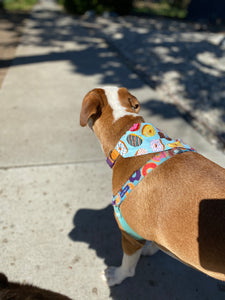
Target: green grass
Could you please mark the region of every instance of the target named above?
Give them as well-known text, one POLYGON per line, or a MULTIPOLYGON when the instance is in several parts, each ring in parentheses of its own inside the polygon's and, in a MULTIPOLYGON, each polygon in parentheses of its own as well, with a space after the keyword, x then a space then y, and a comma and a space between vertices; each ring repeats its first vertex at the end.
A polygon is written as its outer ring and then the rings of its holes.
POLYGON ((185 18, 187 14, 187 9, 182 9, 174 7, 165 2, 161 2, 163 3, 152 3, 151 6, 136 7, 134 8, 134 12, 139 13, 149 14, 154 15, 170 17, 185 18))
POLYGON ((20 10, 27 11, 31 9, 32 9, 33 5, 37 3, 39 1, 37 0, 4 0, 3 3, 4 8, 7 10, 20 10))

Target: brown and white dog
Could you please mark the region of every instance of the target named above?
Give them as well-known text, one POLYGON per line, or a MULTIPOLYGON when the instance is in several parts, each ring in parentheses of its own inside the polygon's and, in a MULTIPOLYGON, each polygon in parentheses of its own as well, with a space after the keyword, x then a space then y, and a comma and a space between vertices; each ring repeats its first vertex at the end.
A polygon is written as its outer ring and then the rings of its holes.
MULTIPOLYGON (((214 163, 196 152, 186 152, 175 156, 160 165, 149 174, 134 188, 121 205, 122 214, 129 226, 145 240, 137 241, 122 230, 122 245, 124 254, 121 267, 109 267, 105 272, 105 276, 110 286, 121 283, 126 278, 134 275, 136 266, 141 254, 154 254, 159 248, 188 265, 205 273, 217 279, 225 281, 225 169, 214 163), (145 241, 153 241, 146 248, 145 241)), ((80 125, 91 127, 100 141, 104 152, 108 156, 110 151, 114 148, 121 137, 135 123, 144 122, 143 118, 138 114, 140 107, 139 101, 124 88, 107 87, 93 89, 84 98, 80 115, 80 125)), ((130 158, 119 157, 114 166, 112 182, 114 195, 118 192, 131 175, 149 160, 154 154, 149 154, 130 158)))

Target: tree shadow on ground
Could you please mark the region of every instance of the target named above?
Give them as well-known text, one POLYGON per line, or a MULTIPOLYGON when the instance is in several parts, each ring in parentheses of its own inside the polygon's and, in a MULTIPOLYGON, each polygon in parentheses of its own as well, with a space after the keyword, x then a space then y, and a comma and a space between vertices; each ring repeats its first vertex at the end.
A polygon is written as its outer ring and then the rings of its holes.
POLYGON ((5 75, 7 71, 7 68, 10 66, 15 55, 16 48, 19 43, 22 33, 22 29, 24 25, 26 19, 28 18, 29 14, 23 13, 9 13, 5 11, 0 9, 0 88, 5 75))
MULTIPOLYGON (((132 56, 132 59, 149 78, 154 84, 153 89, 165 83, 167 86, 174 82, 177 89, 176 93, 181 97, 186 97, 190 102, 194 110, 200 107, 201 110, 206 111, 211 108, 217 108, 221 110, 221 118, 225 119, 224 87, 225 71, 223 62, 224 54, 224 35, 216 37, 221 41, 213 40, 208 32, 199 32, 188 23, 164 19, 126 18, 112 18, 114 28, 110 27, 111 22, 98 22, 94 19, 85 20, 77 17, 70 17, 57 9, 45 10, 36 8, 32 14, 29 24, 29 30, 22 42, 24 46, 36 46, 42 49, 51 46, 54 52, 21 57, 19 57, 14 61, 15 66, 42 62, 67 60, 73 67, 74 72, 89 76, 100 74, 102 79, 102 84, 123 84, 123 77, 119 75, 121 65, 115 58, 115 53, 104 42, 100 37, 97 29, 101 28, 128 59, 132 56), (69 44, 77 44, 77 49, 70 50, 64 46, 69 44), (109 32, 107 27, 111 28, 109 32)), ((134 89, 140 87, 136 82, 136 78, 130 78, 124 82, 134 89)), ((7 63, 3 59, 0 64, 7 63)), ((16 28, 9 28, 10 31, 16 28)))
MULTIPOLYGON (((151 19, 128 17, 111 19, 114 25, 110 22, 93 19, 86 20, 76 17, 70 17, 57 9, 45 10, 36 7, 29 21, 29 30, 23 39, 22 43, 28 50, 30 46, 37 46, 40 53, 17 57, 14 62, 14 66, 55 61, 67 61, 72 66, 70 70, 88 77, 97 75, 101 84, 113 84, 135 89, 143 87, 144 83, 133 74, 128 75, 124 67, 124 62, 116 57, 115 52, 100 36, 98 29, 105 32, 109 39, 119 50, 125 58, 130 59, 129 68, 133 64, 148 80, 149 85, 154 89, 162 87, 169 98, 174 93, 178 99, 184 99, 194 114, 214 112, 218 115, 213 125, 222 137, 225 136, 225 117, 224 84, 225 75, 224 62, 224 35, 216 37, 221 41, 215 41, 208 32, 198 32, 195 27, 185 22, 162 19, 151 19), (51 46, 51 52, 44 50, 51 46)), ((1 61, 2 65, 7 61, 1 61)))
MULTIPOLYGON (((86 19, 69 16, 57 9, 44 10, 37 7, 32 14, 28 24, 29 29, 26 33, 21 44, 28 49, 27 55, 17 57, 14 61, 14 66, 47 62, 52 61, 56 62, 67 61, 70 66, 70 71, 84 76, 84 83, 89 77, 97 76, 101 85, 113 84, 126 87, 133 90, 144 87, 144 81, 155 90, 160 89, 168 99, 172 98, 172 101, 184 106, 193 118, 200 118, 200 123, 211 130, 221 143, 225 143, 225 117, 224 84, 225 77, 224 58, 224 34, 215 37, 204 31, 198 31, 196 27, 187 22, 164 19, 150 19, 130 17, 112 18, 110 22, 103 19, 86 19), (140 76, 142 80, 139 80, 136 74, 127 71, 124 62, 140 76), (29 54, 29 46, 36 46, 39 51, 29 54), (109 44, 104 41, 105 36, 109 44), (102 38, 104 31, 106 35, 102 38)), ((1 60, 0 65, 8 64, 7 60, 1 60)))
POLYGON ((152 98, 152 99, 149 100, 144 102, 145 103, 141 103, 141 109, 144 109, 148 111, 150 115, 159 116, 163 118, 164 119, 173 119, 179 117, 180 117, 181 112, 178 109, 174 104, 166 103, 152 98))
MULTIPOLYGON (((224 35, 217 36, 217 41, 213 40, 209 32, 198 32, 195 27, 188 23, 164 19, 152 19, 152 20, 127 17, 123 22, 121 19, 114 19, 114 27, 111 28, 111 22, 108 26, 111 30, 110 38, 118 48, 122 50, 123 54, 129 58, 131 54, 135 64, 141 66, 142 71, 146 72, 150 77, 153 77, 157 87, 165 81, 169 82, 175 79, 182 89, 180 93, 192 101, 201 102, 202 108, 206 110, 207 98, 212 100, 215 106, 225 108, 222 97, 219 93, 223 91, 223 85, 225 77, 225 68, 221 65, 223 61, 225 51, 224 44, 224 35), (178 76, 166 76, 164 75, 170 72, 176 72, 178 76), (216 84, 216 87, 211 84, 216 84), (217 90, 217 95, 214 94, 217 90)), ((107 23, 103 23, 105 32, 107 33, 107 23)))
MULTIPOLYGON (((129 299, 129 300, 144 299, 167 299, 171 300, 178 299, 186 300, 193 299, 215 299, 220 300, 224 299, 224 284, 184 265, 160 251, 152 257, 142 257, 138 264, 135 277, 127 279, 120 285, 110 288, 112 298, 120 300, 129 299)), ((90 248, 95 250, 97 256, 103 259, 106 265, 120 265, 122 256, 120 237, 120 233, 113 216, 113 207, 110 205, 102 209, 97 210, 89 209, 81 209, 77 211, 74 217, 74 227, 68 236, 75 242, 84 242, 88 244, 90 248)))
MULTIPOLYGON (((88 80, 88 76, 94 76, 99 75, 101 84, 122 85, 131 88, 140 88, 144 84, 133 74, 127 75, 127 70, 119 59, 114 51, 100 38, 96 36, 96 32, 91 28, 86 28, 81 25, 81 19, 69 17, 60 11, 56 10, 40 10, 36 9, 32 14, 28 24, 29 30, 23 38, 22 45, 27 48, 29 53, 29 47, 37 46, 37 53, 23 56, 17 56, 13 62, 13 66, 25 65, 38 63, 67 61, 71 67, 71 71, 86 76, 85 80, 88 80)), ((11 62, 3 58, 0 62, 0 67, 11 62)))
POLYGON ((209 32, 196 29, 197 25, 182 21, 178 21, 163 19, 157 19, 133 18, 128 17, 124 18, 113 19, 112 22, 100 21, 100 23, 107 39, 121 54, 127 60, 129 65, 154 89, 159 88, 165 94, 165 101, 175 101, 185 107, 193 116, 198 117, 207 124, 210 123, 212 129, 225 141, 225 111, 224 90, 225 72, 224 61, 225 51, 224 34, 214 35, 209 32))

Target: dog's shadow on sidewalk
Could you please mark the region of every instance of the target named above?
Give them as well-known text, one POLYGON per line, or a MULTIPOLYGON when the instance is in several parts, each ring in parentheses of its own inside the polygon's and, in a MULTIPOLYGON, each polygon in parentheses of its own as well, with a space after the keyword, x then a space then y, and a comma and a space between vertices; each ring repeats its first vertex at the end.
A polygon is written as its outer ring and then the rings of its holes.
MULTIPOLYGON (((133 299, 169 299, 173 300, 178 299, 213 299, 222 300, 225 296, 225 292, 224 285, 218 281, 211 278, 195 270, 188 267, 165 254, 160 251, 152 257, 142 257, 138 264, 135 277, 127 279, 120 285, 111 288, 111 297, 118 300, 133 299)), ((110 205, 105 208, 97 210, 89 209, 81 209, 74 215, 74 229, 69 233, 69 237, 74 241, 84 242, 88 244, 90 248, 96 250, 96 255, 104 259, 106 266, 115 265, 120 266, 122 257, 122 253, 120 237, 120 232, 114 219, 112 206, 110 205)))

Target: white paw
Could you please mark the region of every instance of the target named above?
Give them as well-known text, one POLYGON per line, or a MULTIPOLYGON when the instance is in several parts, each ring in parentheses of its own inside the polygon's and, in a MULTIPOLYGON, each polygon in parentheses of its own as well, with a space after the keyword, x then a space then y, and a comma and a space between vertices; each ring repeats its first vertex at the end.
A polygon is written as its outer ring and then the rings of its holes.
POLYGON ((145 246, 142 248, 142 252, 141 255, 148 256, 146 255, 150 256, 156 253, 159 249, 153 242, 146 242, 145 246))
POLYGON ((122 281, 128 277, 133 277, 135 273, 135 271, 124 272, 124 270, 120 267, 109 267, 104 271, 103 276, 103 280, 107 282, 108 286, 112 286, 120 284, 122 281))

